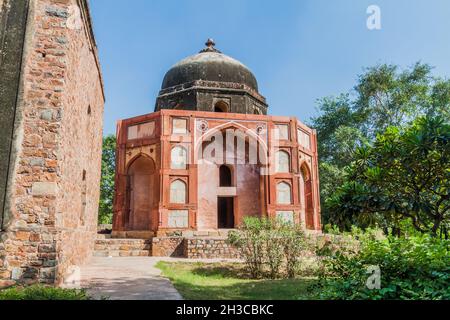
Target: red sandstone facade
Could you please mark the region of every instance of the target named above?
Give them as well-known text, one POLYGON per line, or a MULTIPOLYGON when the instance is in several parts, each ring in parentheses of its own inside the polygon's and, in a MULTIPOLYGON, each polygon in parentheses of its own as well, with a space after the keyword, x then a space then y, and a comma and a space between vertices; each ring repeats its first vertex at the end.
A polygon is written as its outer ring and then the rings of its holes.
MULTIPOLYGON (((114 205, 114 221, 113 232, 115 237, 146 237, 178 234, 188 235, 194 231, 206 231, 235 228, 241 223, 244 216, 277 217, 304 225, 307 230, 321 230, 320 213, 317 142, 316 133, 295 118, 250 114, 177 110, 162 110, 157 112, 117 122, 117 146, 116 195, 114 205), (203 159, 209 147, 215 140, 210 138, 228 132, 243 133, 244 152, 239 155, 237 151, 238 139, 233 140, 234 150, 230 152, 226 150, 230 143, 224 149, 223 154, 208 162, 203 159), (258 154, 256 163, 250 161, 251 155, 258 154)), ((211 153, 217 157, 217 148, 211 153)))

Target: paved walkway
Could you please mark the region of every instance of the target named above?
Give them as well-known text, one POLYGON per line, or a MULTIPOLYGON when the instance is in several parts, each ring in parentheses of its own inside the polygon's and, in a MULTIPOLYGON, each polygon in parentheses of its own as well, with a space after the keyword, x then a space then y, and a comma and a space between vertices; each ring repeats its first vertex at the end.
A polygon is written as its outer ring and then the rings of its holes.
POLYGON ((81 268, 81 286, 87 289, 88 294, 96 299, 100 299, 104 298, 112 300, 182 300, 181 296, 177 291, 169 280, 161 276, 161 271, 155 267, 155 263, 163 259, 154 257, 133 257, 111 258, 95 257, 90 264, 81 268))
POLYGON ((178 261, 185 262, 202 262, 211 263, 228 261, 229 262, 237 262, 240 260, 228 259, 199 259, 195 260, 191 259, 160 257, 119 257, 115 258, 107 257, 94 257, 89 264, 81 268, 81 286, 87 289, 88 294, 95 299, 100 299, 105 298, 111 300, 182 300, 182 297, 167 278, 161 277, 161 271, 155 267, 156 263, 160 261, 165 261, 174 262, 178 261))

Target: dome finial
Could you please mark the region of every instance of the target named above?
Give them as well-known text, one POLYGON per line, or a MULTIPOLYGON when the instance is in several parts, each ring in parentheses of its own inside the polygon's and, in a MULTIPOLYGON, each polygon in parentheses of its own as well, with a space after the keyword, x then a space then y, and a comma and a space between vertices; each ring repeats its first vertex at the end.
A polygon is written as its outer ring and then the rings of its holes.
POLYGON ((205 44, 208 48, 216 46, 215 45, 215 43, 213 39, 209 38, 208 38, 207 42, 205 44))
POLYGON ((209 37, 206 43, 205 42, 206 48, 200 51, 200 53, 210 52, 221 53, 220 51, 215 48, 215 43, 213 39, 209 37))

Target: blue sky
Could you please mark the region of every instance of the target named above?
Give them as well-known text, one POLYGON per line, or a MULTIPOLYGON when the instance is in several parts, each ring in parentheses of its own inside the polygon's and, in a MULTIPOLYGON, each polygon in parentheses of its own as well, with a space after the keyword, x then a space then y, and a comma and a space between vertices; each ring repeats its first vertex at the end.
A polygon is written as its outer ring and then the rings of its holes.
POLYGON ((90 0, 105 85, 106 98, 105 113, 105 134, 115 133, 116 120, 153 112, 156 97, 165 73, 171 66, 183 58, 196 53, 203 48, 206 38, 212 37, 221 51, 241 61, 251 69, 258 79, 260 91, 268 100, 270 114, 296 116, 304 121, 317 114, 315 101, 319 98, 349 91, 355 85, 358 74, 362 73, 363 68, 381 63, 394 63, 406 68, 419 60, 435 66, 434 75, 450 77, 450 0, 444 0, 266 0, 228 0, 224 1, 202 0, 90 0), (382 30, 371 31, 366 28, 367 7, 374 4, 381 8, 382 30))

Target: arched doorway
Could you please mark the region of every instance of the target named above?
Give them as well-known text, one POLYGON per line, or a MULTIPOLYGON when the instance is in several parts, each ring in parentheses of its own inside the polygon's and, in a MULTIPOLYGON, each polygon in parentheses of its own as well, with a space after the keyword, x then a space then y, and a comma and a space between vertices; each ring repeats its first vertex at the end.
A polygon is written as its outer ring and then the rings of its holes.
POLYGON ((303 189, 303 205, 305 212, 305 218, 306 228, 309 230, 315 230, 314 221, 314 215, 313 194, 312 181, 310 171, 307 165, 304 164, 301 168, 301 182, 302 184, 301 189, 303 189))
POLYGON ((214 106, 214 112, 224 113, 229 111, 228 110, 229 108, 227 103, 223 101, 218 101, 214 106))
POLYGON ((198 216, 208 217, 208 219, 199 219, 198 226, 204 229, 231 229, 242 223, 245 216, 261 216, 265 210, 264 203, 261 198, 265 188, 265 178, 264 174, 269 172, 268 167, 268 154, 265 141, 253 131, 242 125, 233 122, 224 124, 209 130, 197 140, 194 150, 198 161, 198 186, 209 186, 212 180, 217 188, 199 187, 197 195, 198 199, 198 216))
POLYGON ((219 182, 220 187, 231 187, 233 184, 232 173, 230 167, 225 165, 221 165, 219 170, 220 172, 219 171, 220 179, 219 177, 220 182, 220 184, 219 182))
MULTIPOLYGON (((231 229, 235 227, 234 197, 225 197, 219 196, 218 199, 217 214, 218 212, 218 229, 231 229)), ((219 187, 232 187, 233 185, 232 171, 230 167, 226 165, 219 166, 219 187)))
POLYGON ((129 167, 127 173, 127 218, 126 224, 128 230, 139 231, 145 231, 152 230, 152 220, 151 213, 156 200, 155 197, 155 176, 155 164, 153 160, 145 156, 140 156, 135 159, 129 167))

